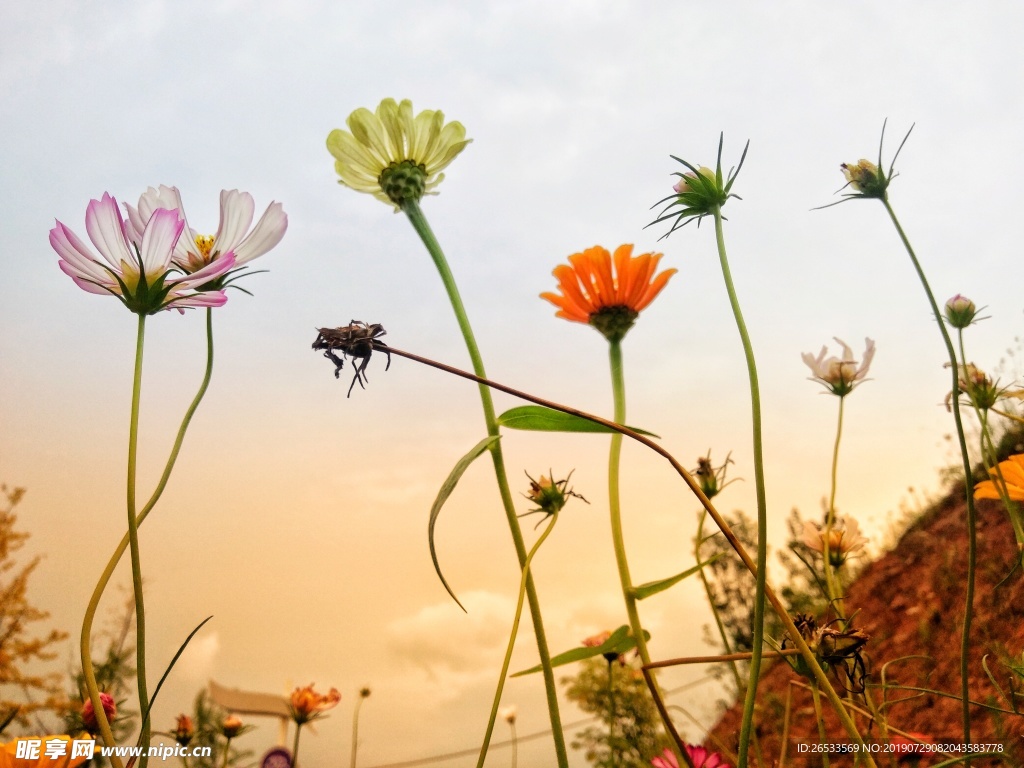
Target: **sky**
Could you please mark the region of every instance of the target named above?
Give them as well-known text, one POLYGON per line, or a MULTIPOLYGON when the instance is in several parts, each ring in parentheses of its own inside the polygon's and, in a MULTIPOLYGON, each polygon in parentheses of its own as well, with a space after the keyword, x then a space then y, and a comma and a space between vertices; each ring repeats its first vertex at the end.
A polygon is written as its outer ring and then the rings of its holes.
MULTIPOLYGON (((952 462, 944 350, 923 293, 882 205, 860 200, 819 211, 844 183, 838 164, 876 156, 884 119, 887 158, 913 124, 889 194, 940 300, 965 293, 991 316, 966 335, 968 359, 1013 379, 1021 324, 1019 179, 1024 169, 1021 36, 1024 8, 997 2, 706 3, 520 2, 85 2, 4 5, 0 57, 0 202, 8 212, 0 236, 0 481, 28 489, 19 521, 33 535, 24 553, 46 555, 31 582, 31 597, 75 637, 94 583, 125 529, 124 484, 135 321, 117 301, 84 293, 60 272, 46 237, 56 218, 84 237, 85 205, 106 192, 132 205, 149 185, 177 185, 193 228, 216 231, 220 189, 248 190, 261 210, 279 200, 290 218, 286 237, 254 266, 266 270, 215 312, 216 357, 213 379, 163 498, 141 531, 153 679, 196 623, 212 615, 174 671, 153 717, 166 728, 208 679, 248 690, 284 693, 310 682, 342 691, 342 704, 303 743, 309 760, 349 754, 351 709, 360 686, 372 687, 360 720, 360 766, 386 765, 479 745, 515 605, 519 572, 489 466, 473 465, 446 506, 437 527, 438 556, 468 615, 451 602, 433 572, 425 537, 428 510, 451 466, 485 434, 473 385, 402 360, 370 362, 368 388, 344 397, 349 381, 310 348, 317 327, 379 321, 393 346, 466 367, 467 356, 436 272, 407 221, 373 198, 339 186, 323 141, 353 111, 392 96, 463 122, 472 141, 423 208, 449 258, 492 378, 602 415, 612 412, 605 341, 591 329, 557 319, 537 294, 555 288, 550 270, 584 248, 632 243, 680 271, 624 341, 629 423, 649 429, 688 467, 709 450, 736 463, 721 509, 755 509, 747 374, 715 254, 713 227, 688 227, 664 240, 650 207, 670 191, 677 157, 711 166, 721 133, 727 168, 751 145, 725 214, 730 265, 755 349, 762 389, 770 541, 782 547, 789 510, 816 516, 828 491, 837 402, 812 382, 800 356, 842 337, 860 354, 867 336, 878 344, 869 378, 847 401, 837 491, 839 513, 854 515, 879 547, 902 501, 937 490, 937 469, 952 462)), ((526 492, 525 473, 566 475, 591 504, 571 503, 533 567, 551 646, 558 651, 625 622, 607 523, 606 437, 508 434, 503 440, 513 490, 526 492)), ((697 505, 662 459, 627 444, 622 462, 625 535, 635 582, 652 581, 692 566, 697 505)), ((203 371, 203 314, 162 312, 147 324, 140 446, 140 486, 148 496, 203 371)), ((641 606, 657 659, 709 651, 700 628, 711 618, 692 579, 641 606)), ((520 735, 548 726, 540 680, 510 680, 502 702, 518 704, 520 735)), ((716 689, 704 684, 672 698, 705 725, 713 720, 716 689)), ((543 737, 522 745, 522 765, 551 764, 551 741, 543 737)), ((116 611, 131 576, 122 562, 100 616, 116 611)), ((512 668, 532 666, 536 653, 527 619, 512 668)), ((666 674, 669 688, 704 679, 706 667, 666 674)), ((277 727, 266 721, 250 740, 257 752, 273 743, 277 727)), ((495 748, 487 765, 506 765, 509 751, 495 748)), ((583 717, 564 703, 565 721, 583 717)), ((519 404, 499 395, 498 410, 519 404)))

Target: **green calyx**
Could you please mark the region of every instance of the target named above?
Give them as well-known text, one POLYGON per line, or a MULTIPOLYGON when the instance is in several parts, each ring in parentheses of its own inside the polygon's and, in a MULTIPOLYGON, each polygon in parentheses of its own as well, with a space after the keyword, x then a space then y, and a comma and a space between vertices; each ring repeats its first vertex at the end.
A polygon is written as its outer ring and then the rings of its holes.
POLYGON ((418 201, 424 193, 426 185, 426 171, 424 166, 411 160, 404 160, 400 162, 394 162, 382 171, 378 179, 381 189, 395 205, 401 207, 406 201, 418 201))
POLYGON ((619 342, 633 326, 638 316, 638 312, 624 305, 604 307, 589 316, 589 324, 595 328, 611 342, 619 342))

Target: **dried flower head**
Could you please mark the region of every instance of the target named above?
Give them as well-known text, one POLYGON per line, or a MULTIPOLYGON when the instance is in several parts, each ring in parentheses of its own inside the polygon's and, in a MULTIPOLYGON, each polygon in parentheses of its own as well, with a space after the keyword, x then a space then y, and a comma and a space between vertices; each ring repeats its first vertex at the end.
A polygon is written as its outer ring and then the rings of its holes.
POLYGON ((835 341, 842 346, 842 357, 825 357, 828 351, 826 346, 822 347, 816 358, 810 353, 802 353, 803 362, 810 368, 813 375, 809 378, 822 384, 832 393, 843 398, 852 391, 856 386, 864 381, 870 367, 875 351, 874 341, 869 338, 865 338, 866 346, 862 361, 858 366, 851 349, 844 341, 834 337, 835 341))
POLYGON ((718 467, 714 467, 711 460, 711 453, 710 448, 707 456, 698 458, 698 467, 691 471, 705 496, 710 499, 717 495, 730 483, 735 481, 725 481, 728 465, 732 463, 730 451, 723 464, 718 467))
POLYGON ((662 253, 648 253, 632 256, 633 244, 618 246, 613 255, 598 245, 569 257, 569 265, 560 265, 552 272, 559 282, 559 293, 544 292, 540 297, 560 308, 555 316, 576 322, 591 324, 611 342, 620 341, 634 324, 640 312, 654 300, 677 270, 669 269, 655 275, 662 253))
POLYGON ((321 718, 324 712, 334 707, 340 702, 341 696, 337 689, 333 688, 325 695, 314 690, 313 684, 302 688, 296 688, 291 695, 289 701, 289 708, 294 722, 298 725, 321 718))
POLYGON ((339 182, 355 190, 368 193, 399 210, 406 201, 416 202, 425 194, 436 194, 435 189, 445 177, 442 172, 471 140, 465 138, 465 127, 459 122, 445 123, 443 111, 425 110, 414 116, 410 100, 398 103, 393 99, 385 98, 373 113, 363 107, 356 110, 347 118, 348 131, 334 129, 327 137, 327 149, 336 158, 335 169, 340 178, 339 182))
POLYGON ((819 526, 810 521, 804 523, 802 542, 812 550, 824 556, 827 541, 829 561, 833 567, 839 567, 855 552, 862 550, 868 539, 860 535, 859 528, 856 519, 849 517, 839 517, 836 525, 829 530, 819 526))
POLYGON ((887 173, 884 169, 882 158, 886 124, 884 122, 880 142, 877 164, 864 158, 855 163, 844 163, 839 166, 847 182, 839 191, 850 189, 854 191, 842 194, 843 200, 820 207, 830 207, 850 199, 861 198, 887 199, 887 187, 898 174, 894 172, 894 165, 913 128, 908 131, 892 159, 887 173))
MULTIPOLYGON (((866 675, 866 667, 862 654, 863 648, 870 639, 869 635, 859 630, 851 628, 848 623, 845 629, 834 627, 835 621, 819 627, 814 617, 807 614, 796 614, 793 618, 794 624, 821 666, 826 672, 833 671, 837 679, 844 688, 855 693, 863 692, 866 675)), ((809 678, 813 678, 813 674, 801 656, 786 658, 798 673, 809 678)), ((781 645, 785 648, 791 640, 787 636, 781 645)))

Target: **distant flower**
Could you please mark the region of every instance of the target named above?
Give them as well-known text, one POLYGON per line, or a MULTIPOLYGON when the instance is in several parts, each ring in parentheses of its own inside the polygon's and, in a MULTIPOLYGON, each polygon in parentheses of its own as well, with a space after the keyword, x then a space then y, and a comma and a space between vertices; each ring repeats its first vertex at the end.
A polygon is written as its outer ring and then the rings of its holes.
POLYGON ((87 754, 76 754, 72 737, 64 734, 58 735, 34 736, 21 736, 0 746, 0 768, 76 768, 88 762, 92 756, 92 750, 87 754))
POLYGON ((369 697, 371 694, 371 689, 368 687, 362 687, 359 692, 359 696, 364 699, 369 697))
POLYGON ((850 187, 866 196, 880 197, 880 192, 884 192, 886 181, 884 174, 880 173, 877 164, 862 158, 859 162, 850 164, 846 163, 841 164, 841 169, 850 187))
POLYGON ((959 294, 958 293, 946 302, 944 311, 947 321, 952 327, 960 329, 966 328, 974 322, 978 311, 973 301, 959 294))
MULTIPOLYGON (((686 744, 685 749, 696 768, 731 768, 717 752, 711 752, 702 746, 686 744)), ((652 767, 657 768, 680 768, 675 754, 670 749, 666 748, 661 756, 652 759, 652 767)))
MULTIPOLYGON (((585 647, 597 648, 603 645, 611 638, 613 633, 610 631, 606 630, 586 638, 581 643, 585 647)), ((601 654, 604 659, 610 663, 616 661, 623 667, 626 663, 626 658, 625 653, 621 653, 615 650, 611 650, 601 654)))
POLYGON ((289 707, 293 720, 299 725, 322 717, 325 711, 333 708, 339 703, 341 696, 337 689, 331 688, 328 694, 324 695, 315 691, 312 684, 303 688, 296 688, 290 696, 289 707))
POLYGON ((598 245, 569 257, 570 265, 560 265, 552 272, 559 282, 559 294, 547 292, 540 296, 560 308, 556 316, 572 321, 590 324, 613 342, 621 340, 635 322, 640 312, 654 300, 677 269, 669 269, 655 275, 662 253, 648 253, 632 256, 633 245, 627 244, 618 247, 613 255, 598 245))
MULTIPOLYGON (((91 733, 97 733, 99 729, 98 723, 94 707, 91 698, 86 698, 81 709, 80 715, 85 728, 91 733)), ((112 722, 116 715, 117 707, 114 699, 109 693, 101 692, 99 696, 104 714, 108 723, 112 722)))
POLYGON ((827 347, 824 345, 816 358, 810 353, 802 353, 803 362, 811 369, 812 375, 809 380, 821 382, 829 391, 838 396, 843 397, 851 392, 856 386, 864 381, 872 361, 875 350, 874 341, 869 338, 865 339, 866 345, 863 357, 859 367, 850 347, 843 341, 834 337, 834 340, 842 346, 842 358, 830 357, 826 359, 827 347))
MULTIPOLYGON (((155 211, 161 209, 176 210, 186 223, 182 237, 176 242, 172 256, 173 264, 187 274, 196 274, 229 253, 234 255, 234 267, 239 267, 266 253, 278 244, 286 232, 288 220, 280 203, 272 202, 250 232, 255 209, 253 197, 249 193, 236 190, 222 190, 220 194, 220 221, 215 235, 202 235, 188 225, 178 188, 161 185, 158 189, 150 187, 140 198, 137 208, 125 204, 128 215, 126 226, 130 238, 135 239, 138 233, 144 231, 155 211)), ((219 288, 225 282, 222 275, 203 289, 219 288)))
POLYGON ((709 500, 722 491, 725 487, 733 481, 725 481, 728 465, 733 463, 728 453, 724 463, 718 467, 714 467, 711 460, 711 454, 710 449, 707 456, 698 458, 698 465, 696 469, 691 471, 702 491, 709 500))
POLYGON ((996 485, 1000 473, 1001 474, 1008 498, 1015 501, 1024 501, 1024 454, 1017 454, 998 464, 998 472, 994 468, 989 470, 992 479, 977 483, 974 487, 974 499, 1001 499, 1000 493, 996 485))
POLYGON ((240 734, 244 728, 242 720, 238 717, 234 715, 229 715, 222 721, 220 730, 223 736, 229 740, 240 734))
POLYGON ((348 131, 338 129, 332 130, 327 139, 327 149, 336 158, 335 168, 341 183, 357 191, 366 192, 398 209, 407 201, 417 201, 425 194, 436 194, 435 189, 445 177, 442 172, 471 140, 465 138, 465 127, 457 121, 445 124, 443 111, 425 110, 414 116, 410 100, 398 103, 393 99, 385 98, 373 113, 363 107, 356 110, 347 118, 348 131))
POLYGON ((530 484, 530 489, 524 496, 538 506, 529 513, 542 513, 546 515, 551 515, 559 511, 564 507, 570 496, 578 498, 586 502, 586 499, 572 490, 567 488, 568 483, 572 473, 570 472, 569 477, 555 482, 552 477, 542 475, 539 480, 535 480, 527 474, 530 484))
POLYGON ((503 719, 510 725, 514 725, 516 721, 518 713, 517 705, 513 704, 499 710, 499 716, 503 719))
POLYGON ((199 287, 225 273, 234 266, 235 258, 230 252, 222 254, 202 269, 187 275, 177 275, 171 258, 185 224, 176 211, 163 208, 154 210, 142 230, 126 224, 113 197, 105 193, 101 199, 89 201, 86 216, 86 228, 90 238, 105 262, 100 261, 74 233, 59 221, 50 232, 50 243, 60 257, 59 267, 82 289, 91 293, 116 296, 131 311, 141 315, 149 315, 164 309, 191 307, 218 307, 225 303, 226 297, 222 291, 195 292, 199 287))
POLYGON ((830 562, 833 567, 838 567, 844 563, 849 556, 863 548, 868 539, 860 535, 858 525, 855 519, 850 517, 840 517, 835 525, 829 532, 810 521, 804 523, 802 542, 812 550, 824 555, 826 536, 827 532, 828 549, 830 562))
POLYGON ((182 714, 177 717, 176 727, 171 733, 177 743, 182 746, 186 746, 193 740, 195 733, 195 728, 192 720, 187 714, 182 714))
MULTIPOLYGON (((1001 387, 984 372, 972 363, 957 364, 957 389, 968 397, 972 405, 981 410, 987 410, 993 407, 1000 399, 1009 394, 1009 387, 1001 387)), ((951 405, 954 394, 951 390, 944 399, 947 410, 951 410, 951 405)), ((946 363, 944 368, 950 368, 952 364, 946 363)))

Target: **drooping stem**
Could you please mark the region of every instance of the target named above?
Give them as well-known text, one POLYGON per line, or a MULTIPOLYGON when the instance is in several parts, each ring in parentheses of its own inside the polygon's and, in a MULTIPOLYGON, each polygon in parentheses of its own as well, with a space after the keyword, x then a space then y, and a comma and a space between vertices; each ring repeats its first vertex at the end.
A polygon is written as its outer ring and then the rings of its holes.
MULTIPOLYGON (((115 746, 114 738, 108 721, 99 700, 99 691, 91 654, 91 637, 93 624, 100 600, 120 559, 130 544, 127 531, 109 560, 94 589, 85 613, 80 641, 83 675, 88 694, 93 702, 101 737, 108 746, 115 746)), ((192 417, 207 391, 212 374, 213 356, 212 310, 208 308, 206 318, 207 358, 204 376, 200 386, 181 423, 172 449, 162 474, 152 495, 137 517, 137 524, 141 525, 162 495, 171 474, 192 417)), ((119 756, 113 754, 110 758, 115 768, 123 768, 119 756)))
POLYGON ((477 764, 477 768, 483 768, 499 707, 504 685, 507 675, 522 613, 523 604, 532 561, 534 556, 553 529, 558 517, 559 512, 555 511, 550 516, 550 520, 542 533, 528 553, 522 572, 518 594, 517 605, 507 647, 499 677, 485 734, 477 764))
MULTIPOLYGON (((627 427, 595 415, 536 396, 437 361, 388 345, 387 350, 393 355, 403 357, 551 409, 587 420, 628 437, 663 457, 680 477, 714 521, 749 572, 756 577, 757 571, 755 563, 728 523, 707 497, 694 477, 678 461, 672 454, 649 438, 627 427)), ((867 755, 866 762, 868 768, 876 766, 859 731, 815 656, 801 635, 781 600, 766 583, 765 588, 766 598, 777 614, 784 630, 838 715, 840 721, 850 738, 858 744, 862 753, 867 755)), ((684 760, 692 767, 682 741, 675 729, 660 699, 656 697, 656 704, 678 749, 682 751, 684 760)), ((649 687, 655 692, 650 670, 645 664, 643 671, 649 687)), ((650 668, 656 668, 659 663, 653 663, 650 668)), ((375 349, 385 349, 375 344, 375 349)))
POLYGON ((830 550, 832 539, 831 534, 836 522, 835 505, 839 449, 842 433, 845 396, 839 396, 838 416, 831 471, 831 487, 828 506, 826 513, 826 521, 823 539, 823 567, 825 576, 829 602, 840 619, 845 619, 845 613, 838 587, 836 569, 832 564, 832 554, 830 550))
MULTIPOLYGON (((961 415, 959 399, 956 395, 958 391, 959 373, 955 350, 946 328, 942 314, 918 259, 887 198, 883 196, 881 200, 910 258, 925 292, 946 347, 952 375, 952 408, 962 458, 966 495, 968 546, 968 566, 963 625, 961 643, 961 662, 960 666, 962 706, 963 739, 965 746, 970 744, 969 657, 970 635, 973 612, 976 564, 976 513, 973 495, 974 480, 961 415)), ((965 764, 970 763, 969 751, 965 764)))
POLYGON ((753 721, 763 649, 767 551, 767 517, 762 447, 760 396, 756 366, 752 347, 731 276, 725 245, 720 206, 712 209, 715 223, 716 241, 724 280, 744 352, 748 374, 750 391, 753 441, 753 457, 757 506, 758 531, 756 561, 753 630, 749 682, 745 696, 738 750, 738 768, 747 768, 750 737, 753 732, 753 721))
MULTIPOLYGON (((442 280, 468 351, 474 372, 481 378, 486 377, 482 359, 458 289, 443 252, 417 202, 408 200, 402 207, 428 251, 442 280)), ((539 601, 531 574, 526 578, 526 592, 543 675, 557 761, 559 768, 569 768, 557 697, 557 691, 539 601)), ((490 449, 497 483, 521 570, 525 568, 527 553, 508 482, 500 440, 496 441, 490 449)), ((492 399, 488 388, 481 384, 479 391, 488 435, 495 436, 499 434, 492 399)))

